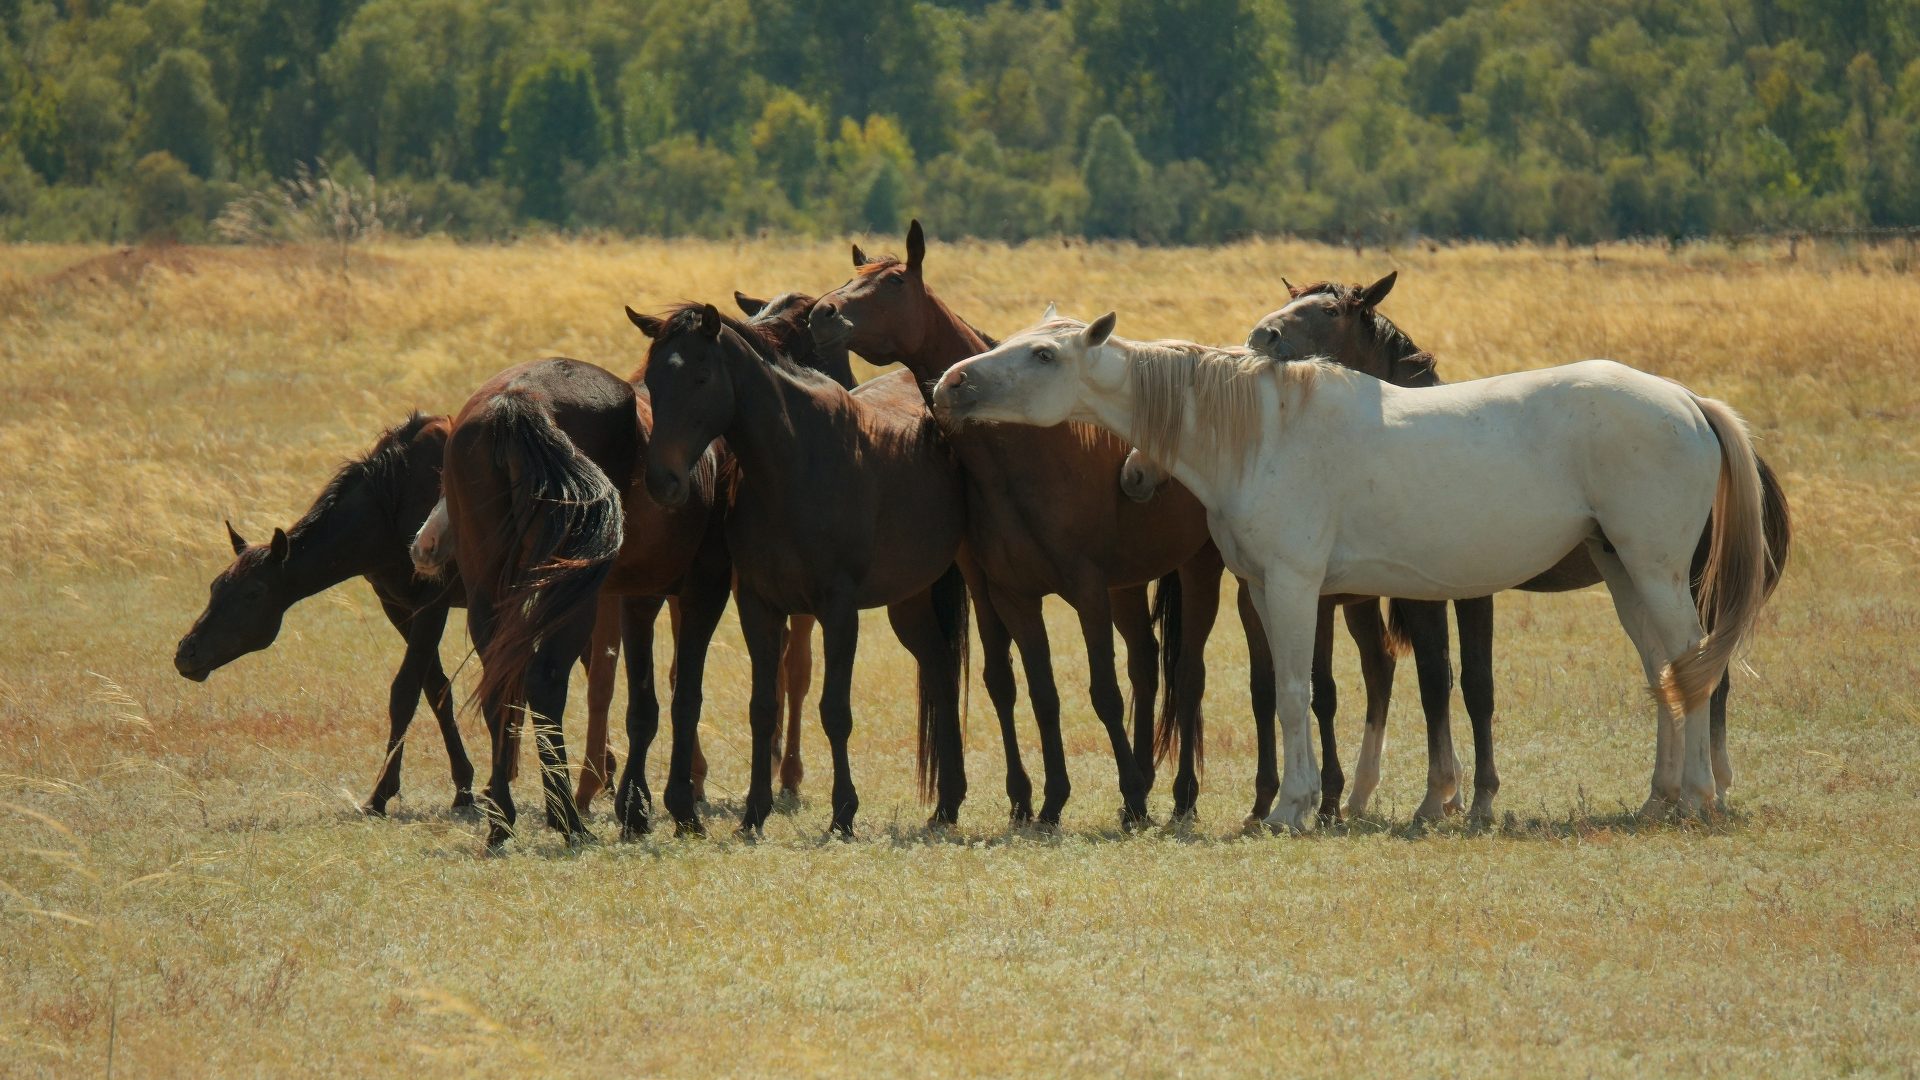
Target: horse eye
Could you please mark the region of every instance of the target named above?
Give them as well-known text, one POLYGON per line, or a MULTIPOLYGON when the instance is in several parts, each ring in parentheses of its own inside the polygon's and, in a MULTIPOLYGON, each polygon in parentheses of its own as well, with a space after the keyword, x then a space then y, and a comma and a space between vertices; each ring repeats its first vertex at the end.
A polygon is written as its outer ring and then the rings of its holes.
POLYGON ((1051 363, 1055 357, 1051 349, 1041 349, 1035 351, 1035 358, 1038 362, 1045 363, 1051 363))

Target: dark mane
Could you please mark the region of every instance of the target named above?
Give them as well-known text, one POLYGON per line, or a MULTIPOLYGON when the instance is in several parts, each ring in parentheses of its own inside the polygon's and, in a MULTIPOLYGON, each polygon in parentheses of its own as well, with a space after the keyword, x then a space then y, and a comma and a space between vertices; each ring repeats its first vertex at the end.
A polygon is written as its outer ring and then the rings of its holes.
POLYGON ((420 432, 440 418, 423 414, 415 409, 405 421, 381 433, 366 454, 342 464, 301 519, 288 530, 290 535, 298 536, 335 506, 349 490, 361 485, 369 486, 384 509, 396 505, 399 499, 382 497, 394 492, 406 480, 408 451, 420 432))
MULTIPOLYGON (((799 363, 782 348, 769 325, 747 323, 714 307, 723 326, 740 336, 762 360, 790 375, 809 381, 817 380, 838 385, 833 379, 799 363)), ((682 301, 659 315, 665 324, 659 341, 683 333, 697 333, 709 305, 691 301, 682 301)))
MULTIPOLYGON (((1374 346, 1386 360, 1390 376, 1388 380, 1398 385, 1415 387, 1439 384, 1436 358, 1416 345, 1406 333, 1385 316, 1374 310, 1365 324, 1374 346)), ((1292 298, 1298 299, 1313 295, 1328 295, 1341 307, 1357 308, 1366 286, 1328 281, 1318 281, 1290 290, 1292 298)))

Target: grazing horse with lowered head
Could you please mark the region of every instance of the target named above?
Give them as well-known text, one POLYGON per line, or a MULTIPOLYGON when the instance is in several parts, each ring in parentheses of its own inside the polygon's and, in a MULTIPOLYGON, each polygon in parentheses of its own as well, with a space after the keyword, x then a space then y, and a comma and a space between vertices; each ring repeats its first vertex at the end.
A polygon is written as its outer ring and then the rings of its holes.
POLYGON ((934 400, 950 424, 985 419, 1041 425, 1087 419, 1123 435, 1179 478, 1202 500, 1228 566, 1252 581, 1261 604, 1283 700, 1284 776, 1271 825, 1307 829, 1322 799, 1307 724, 1316 608, 1323 593, 1343 593, 1439 600, 1479 597, 1527 582, 1583 543, 1608 584, 1624 627, 1639 652, 1659 715, 1651 793, 1643 813, 1712 810, 1717 790, 1709 758, 1708 699, 1764 604, 1768 556, 1759 476, 1746 426, 1725 404, 1616 363, 1596 361, 1424 389, 1403 389, 1317 359, 1288 363, 1176 342, 1141 343, 1115 338, 1113 313, 1085 325, 1050 312, 1039 325, 945 373, 934 400), (1694 547, 1711 520, 1713 537, 1697 604, 1688 587, 1694 547))
MULTIPOLYGON (((651 339, 644 379, 657 413, 646 469, 647 490, 662 506, 679 506, 689 497, 689 473, 722 437, 735 467, 724 530, 736 577, 736 605, 752 663, 752 772, 741 829, 759 831, 772 808, 771 759, 782 632, 790 615, 812 614, 822 630, 825 667, 819 715, 833 755, 832 829, 850 834, 859 802, 847 753, 852 724, 851 685, 861 609, 886 605, 894 631, 919 664, 919 759, 922 795, 936 795, 935 823, 953 822, 966 791, 958 712, 967 641, 965 588, 954 561, 964 527, 964 497, 950 454, 923 406, 910 411, 857 394, 789 359, 795 346, 771 329, 730 320, 710 305, 686 304, 656 318, 627 309, 633 323, 651 339)), ((684 785, 677 715, 675 753, 666 792, 670 808, 684 785)))
MULTIPOLYGON (((1044 430, 1006 427, 959 432, 949 436, 967 484, 968 536, 963 555, 984 648, 983 679, 999 719, 1008 762, 1008 793, 1016 822, 1032 818, 1031 793, 1015 735, 1011 643, 1019 644, 1041 738, 1046 780, 1039 821, 1055 825, 1069 794, 1059 708, 1041 602, 1047 594, 1061 594, 1078 614, 1087 651, 1093 706, 1111 741, 1127 822, 1144 821, 1156 750, 1164 754, 1177 727, 1183 734, 1175 793, 1176 813, 1189 813, 1197 797, 1205 643, 1217 613, 1221 567, 1198 502, 1181 489, 1147 507, 1122 498, 1116 484, 1089 483, 1088 477, 1114 477, 1128 447, 1104 432, 1077 424, 1044 430), (1116 625, 1127 643, 1134 716, 1134 741, 1130 748, 1113 656, 1116 625), (1153 731, 1153 702, 1163 644, 1166 688, 1159 739, 1153 731), (1156 641, 1146 586, 1161 580, 1157 606, 1164 643, 1156 641)), ((817 336, 839 340, 874 364, 901 363, 918 383, 929 386, 947 367, 990 347, 981 334, 945 306, 924 280, 925 236, 916 220, 907 233, 907 259, 869 259, 854 246, 855 278, 817 302, 810 317, 817 336)))
MULTIPOLYGON (((381 434, 367 453, 341 466, 300 520, 287 530, 276 529, 268 543, 250 546, 228 525, 234 561, 212 582, 207 606, 176 648, 175 667, 184 677, 202 682, 214 671, 248 653, 266 649, 275 641, 284 615, 295 603, 358 575, 372 586, 383 612, 407 643, 388 695, 389 741, 372 793, 362 805, 363 813, 385 815, 389 801, 399 794, 404 741, 422 696, 436 717, 447 750, 455 791, 453 809, 471 807, 473 768, 456 725, 450 685, 437 652, 450 607, 464 606, 466 592, 459 580, 429 581, 414 576, 407 546, 440 496, 440 474, 449 427, 448 417, 417 414, 381 434)), ((590 711, 603 718, 612 694, 612 661, 596 655, 588 658, 591 684, 590 711)))

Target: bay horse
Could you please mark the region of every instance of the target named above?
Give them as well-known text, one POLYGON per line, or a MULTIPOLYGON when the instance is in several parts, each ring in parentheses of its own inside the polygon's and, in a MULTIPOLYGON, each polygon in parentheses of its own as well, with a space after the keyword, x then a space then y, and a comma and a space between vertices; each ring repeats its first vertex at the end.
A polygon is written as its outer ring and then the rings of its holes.
POLYGON ((985 419, 1038 425, 1088 419, 1124 436, 1185 483, 1208 507, 1210 525, 1228 565, 1254 583, 1281 688, 1285 770, 1271 825, 1302 831, 1312 824, 1322 796, 1306 725, 1316 608, 1323 593, 1342 593, 1440 600, 1478 597, 1521 584, 1552 568, 1580 543, 1600 570, 1655 696, 1658 721, 1651 793, 1642 813, 1711 812, 1718 795, 1709 753, 1708 700, 1765 602, 1768 555, 1759 472, 1744 423, 1726 404, 1607 360, 1421 389, 1403 389, 1318 359, 1285 362, 1178 342, 1141 343, 1113 337, 1114 313, 1085 324, 1049 315, 1038 325, 943 375, 934 402, 950 425, 985 419), (1712 541, 1697 600, 1689 591, 1693 550, 1711 521, 1712 541))
MULTIPOLYGON (((849 835, 859 805, 846 748, 852 725, 850 690, 861 609, 886 605, 893 630, 919 664, 918 757, 922 796, 935 796, 934 824, 954 822, 966 789, 958 714, 967 643, 965 587, 954 561, 965 523, 964 494, 949 451, 922 404, 910 411, 848 391, 833 380, 794 363, 772 330, 727 318, 710 304, 685 304, 657 317, 626 310, 630 320, 651 339, 643 379, 656 407, 656 424, 646 466, 647 492, 664 507, 680 506, 690 497, 689 474, 722 437, 737 471, 731 478, 725 536, 736 574, 736 605, 752 663, 752 773, 740 828, 750 834, 761 829, 771 808, 771 745, 777 723, 775 694, 785 619, 810 613, 821 627, 825 660, 820 717, 833 757, 832 830, 849 835)), ((675 754, 666 791, 670 810, 685 791, 685 769, 679 753, 681 717, 675 716, 675 754)))
MULTIPOLYGON (((966 483, 968 512, 965 557, 984 651, 983 678, 1000 723, 1008 761, 1007 789, 1015 822, 1031 819, 1031 784, 1021 766, 1013 715, 1016 693, 1008 648, 1018 642, 1042 742, 1046 786, 1038 820, 1056 825, 1070 791, 1059 724, 1060 708, 1041 605, 1045 595, 1060 594, 1076 610, 1085 641, 1093 706, 1111 741, 1127 823, 1144 822, 1154 760, 1181 730, 1179 769, 1174 788, 1176 814, 1188 814, 1197 800, 1205 644, 1217 613, 1221 563, 1207 536, 1203 508, 1181 489, 1147 507, 1122 498, 1115 484, 1088 483, 1088 477, 1114 477, 1127 451, 1125 444, 1093 428, 1076 425, 1050 429, 990 428, 950 434, 966 483), (1160 653, 1145 587, 1160 579, 1158 620, 1165 640, 1166 714, 1156 741, 1152 709, 1160 653), (1113 638, 1116 625, 1126 642, 1134 700, 1134 741, 1130 748, 1115 669, 1113 638)), ((853 246, 854 278, 817 302, 810 317, 816 337, 842 343, 874 364, 901 363, 921 391, 951 365, 988 348, 987 339, 938 300, 924 278, 925 235, 916 219, 907 232, 907 259, 870 258, 853 246)))
MULTIPOLYGON (((267 544, 248 544, 228 523, 226 530, 234 561, 210 583, 208 604, 177 645, 174 663, 180 675, 196 682, 244 655, 272 646, 286 612, 297 602, 358 575, 372 586, 383 613, 407 643, 401 664, 391 683, 388 703, 389 741, 373 790, 360 810, 381 817, 400 789, 404 741, 422 696, 436 718, 447 751, 454 789, 453 810, 471 808, 473 768, 456 725, 450 684, 437 651, 450 608, 465 604, 465 590, 459 580, 431 581, 416 578, 407 552, 415 533, 440 497, 440 473, 450 424, 447 417, 414 413, 404 422, 381 433, 368 452, 340 467, 303 516, 287 530, 276 528, 267 544)), ((583 657, 590 675, 589 711, 603 722, 612 694, 613 665, 600 648, 583 657)))
MULTIPOLYGON (((1248 346, 1281 362, 1316 355, 1399 386, 1438 386, 1437 360, 1377 309, 1398 281, 1396 270, 1367 285, 1323 281, 1297 287, 1281 279, 1290 296, 1286 305, 1262 319, 1249 335, 1248 346)), ((1492 614, 1489 600, 1484 612, 1466 608, 1479 600, 1455 601, 1461 637, 1461 688, 1473 725, 1476 748, 1475 816, 1489 816, 1492 793, 1499 786, 1492 756, 1492 614)), ((1792 535, 1790 510, 1775 473, 1762 455, 1754 454, 1762 491, 1762 518, 1769 551, 1765 589, 1770 596, 1789 558, 1792 535)), ((1521 591, 1562 592, 1600 584, 1604 578, 1582 544, 1546 572, 1518 586, 1521 591)), ((1733 777, 1726 741, 1726 712, 1731 683, 1730 671, 1721 678, 1709 701, 1711 753, 1718 797, 1722 802, 1733 777)), ((1694 552, 1690 574, 1697 587, 1704 573, 1711 548, 1712 530, 1703 529, 1694 552)), ((1377 776, 1380 744, 1369 727, 1359 771, 1377 776)), ((1442 655, 1445 650, 1445 624, 1438 623, 1442 655)), ((1423 696, 1428 676, 1422 668, 1423 696)), ((1423 602, 1399 602, 1410 608, 1423 602)))
MULTIPOLYGON (((629 757, 615 794, 615 815, 627 837, 650 828, 651 795, 645 781, 645 758, 659 723, 651 660, 653 626, 665 597, 678 595, 683 613, 674 655, 673 714, 698 716, 707 647, 726 601, 729 570, 711 512, 715 462, 696 462, 689 487, 700 494, 674 508, 661 507, 630 491, 644 457, 649 410, 630 383, 596 366, 565 358, 547 358, 510 367, 476 391, 453 423, 443 481, 458 568, 469 590, 469 629, 484 666, 478 696, 495 743, 492 772, 484 797, 489 813, 488 847, 496 848, 512 835, 517 814, 510 791, 510 768, 521 725, 508 722, 508 710, 524 712, 534 726, 549 823, 573 841, 588 835, 565 788, 566 754, 560 727, 567 694, 567 658, 591 636, 599 594, 620 597, 630 692, 627 714, 629 757)), ((692 758, 692 745, 675 746, 675 756, 692 758)))

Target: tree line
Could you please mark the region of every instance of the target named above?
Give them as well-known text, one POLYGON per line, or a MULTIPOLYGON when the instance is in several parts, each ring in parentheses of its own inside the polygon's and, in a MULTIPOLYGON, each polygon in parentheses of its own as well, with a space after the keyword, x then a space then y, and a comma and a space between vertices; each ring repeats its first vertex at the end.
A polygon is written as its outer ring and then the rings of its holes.
POLYGON ((1270 231, 1357 242, 1421 236, 1573 240, 1920 223, 1920 0, 1067 0, 1063 3, 793 0, 0 0, 0 238, 122 240, 156 233, 201 240, 327 200, 386 228, 496 239, 539 228, 701 236, 894 230, 915 213, 951 234, 1015 240, 1057 234, 1199 244, 1270 231))

